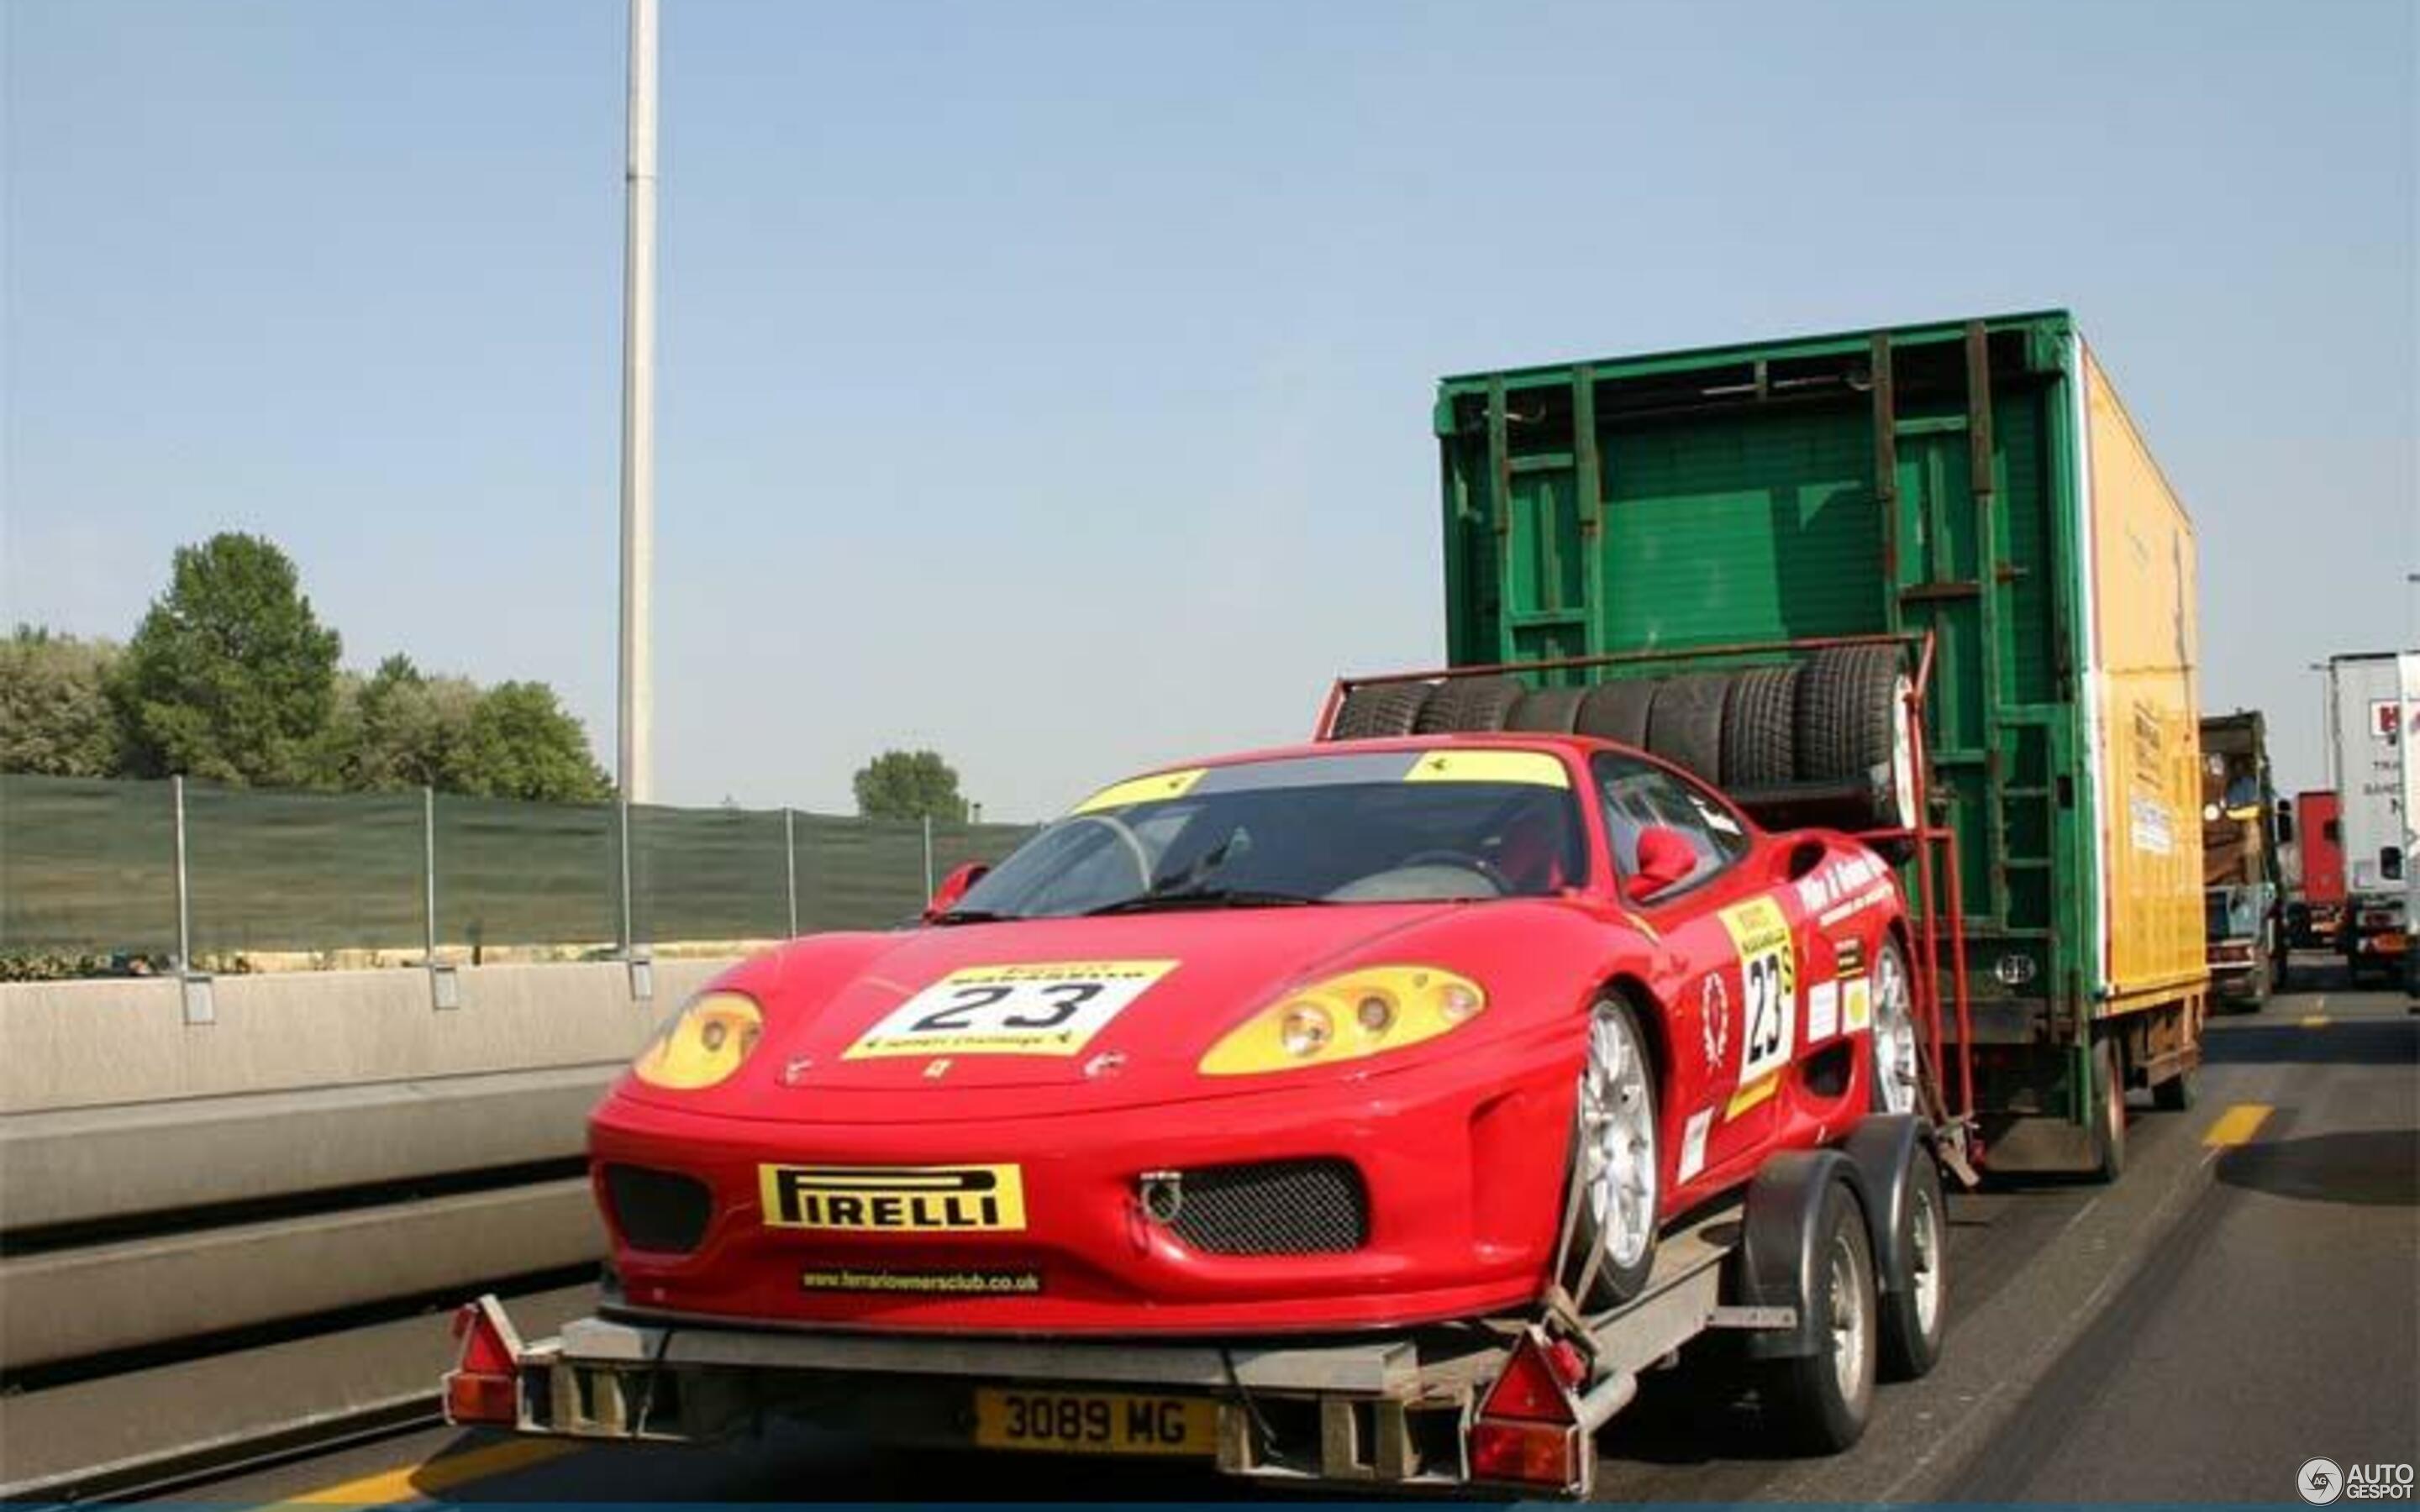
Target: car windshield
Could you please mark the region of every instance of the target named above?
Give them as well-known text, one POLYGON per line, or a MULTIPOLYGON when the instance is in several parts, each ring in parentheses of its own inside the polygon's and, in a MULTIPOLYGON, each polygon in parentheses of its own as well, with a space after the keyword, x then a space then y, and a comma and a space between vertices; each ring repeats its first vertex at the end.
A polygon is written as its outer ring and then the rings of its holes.
POLYGON ((1417 751, 1355 752, 1236 764, 1155 775, 1107 789, 1033 836, 967 893, 947 918, 1039 918, 1158 909, 1467 900, 1547 896, 1586 880, 1586 850, 1564 764, 1547 752, 1451 748, 1417 751))

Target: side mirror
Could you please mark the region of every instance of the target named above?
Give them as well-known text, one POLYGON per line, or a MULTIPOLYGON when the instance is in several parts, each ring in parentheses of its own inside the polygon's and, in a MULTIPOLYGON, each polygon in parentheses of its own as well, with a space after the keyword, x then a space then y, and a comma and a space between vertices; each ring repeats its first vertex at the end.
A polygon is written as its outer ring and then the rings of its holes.
POLYGON ((1680 831, 1667 826, 1656 825, 1644 829, 1637 839, 1636 869, 1624 883, 1624 896, 1633 903, 1644 903, 1690 876, 1697 870, 1697 851, 1680 831))
POLYGON ((987 862, 966 862, 952 870, 940 882, 925 907, 923 917, 928 922, 954 909, 964 897, 991 870, 987 862))

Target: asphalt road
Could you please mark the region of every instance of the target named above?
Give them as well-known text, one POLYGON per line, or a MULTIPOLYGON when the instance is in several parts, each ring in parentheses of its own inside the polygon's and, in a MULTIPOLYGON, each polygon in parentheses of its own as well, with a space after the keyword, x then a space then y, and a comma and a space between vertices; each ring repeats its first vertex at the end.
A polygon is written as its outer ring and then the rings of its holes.
MULTIPOLYGON (((1874 1501, 2292 1500, 2297 1468, 2316 1456, 2345 1464, 2420 1459, 2420 1021, 2399 994, 2341 992, 2307 976, 2318 988, 2212 1024, 2197 1106, 2181 1114, 2134 1109, 2126 1177, 2114 1187, 2052 1181, 1952 1197, 1951 1327, 1943 1364, 1925 1382, 1884 1388, 1872 1429, 1850 1454, 1808 1462, 1765 1453, 1752 1397, 1720 1392, 1688 1371, 1657 1376, 1600 1438, 1599 1497, 1617 1501, 1874 1501)), ((795 1426, 759 1440, 702 1450, 558 1444, 433 1429, 178 1492, 179 1501, 288 1500, 508 1502, 1093 1498, 1207 1500, 1252 1490, 1189 1465, 885 1451, 795 1426)))

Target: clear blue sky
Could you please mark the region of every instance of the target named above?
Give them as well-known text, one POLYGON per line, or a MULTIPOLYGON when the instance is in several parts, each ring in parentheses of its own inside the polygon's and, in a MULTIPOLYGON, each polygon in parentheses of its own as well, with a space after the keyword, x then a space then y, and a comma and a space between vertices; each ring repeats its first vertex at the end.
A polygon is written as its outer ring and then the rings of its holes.
MULTIPOLYGON (((664 0, 659 630, 661 796, 845 810, 850 770, 886 745, 939 747, 994 816, 1035 815, 1141 764, 1302 733, 1331 672, 1436 660, 1442 638, 1430 385, 1444 371, 2043 305, 2075 308, 2200 524, 2207 704, 2267 706, 2289 786, 2319 779, 2315 658, 2412 639, 2420 512, 2415 497, 2415 26, 2411 3, 1785 4, 831 4, 664 0)), ((619 0, 6 0, 5 536, 0 614, 122 638, 161 584, 173 546, 233 526, 287 545, 357 667, 405 649, 425 667, 555 683, 610 753, 613 713, 624 9, 619 0)))

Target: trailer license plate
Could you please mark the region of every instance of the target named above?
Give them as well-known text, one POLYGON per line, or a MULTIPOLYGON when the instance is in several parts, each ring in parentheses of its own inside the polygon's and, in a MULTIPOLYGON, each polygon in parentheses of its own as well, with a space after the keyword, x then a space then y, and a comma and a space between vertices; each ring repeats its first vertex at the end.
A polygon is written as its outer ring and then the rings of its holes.
POLYGON ((1063 1452, 1212 1457, 1217 1453, 1216 1403, 1206 1398, 985 1387, 976 1390, 974 1443, 980 1447, 1063 1452))

